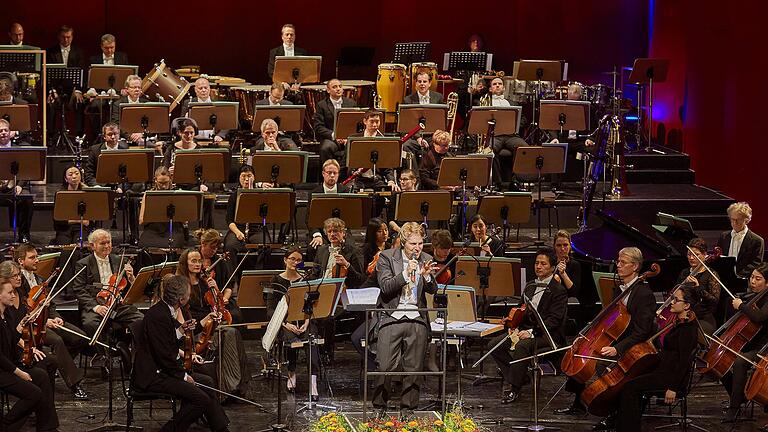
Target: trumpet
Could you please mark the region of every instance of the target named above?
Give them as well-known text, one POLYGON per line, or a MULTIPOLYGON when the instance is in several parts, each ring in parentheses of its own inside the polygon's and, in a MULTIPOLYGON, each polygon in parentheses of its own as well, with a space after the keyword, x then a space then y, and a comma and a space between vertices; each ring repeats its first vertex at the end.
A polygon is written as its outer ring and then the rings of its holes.
MULTIPOLYGON (((489 154, 492 152, 490 144, 487 141, 489 138, 493 128, 495 125, 495 120, 492 126, 490 120, 487 134, 478 134, 477 139, 477 149, 476 153, 483 154, 489 154)), ((486 107, 492 105, 492 97, 490 93, 486 93, 480 100, 479 106, 486 107)))

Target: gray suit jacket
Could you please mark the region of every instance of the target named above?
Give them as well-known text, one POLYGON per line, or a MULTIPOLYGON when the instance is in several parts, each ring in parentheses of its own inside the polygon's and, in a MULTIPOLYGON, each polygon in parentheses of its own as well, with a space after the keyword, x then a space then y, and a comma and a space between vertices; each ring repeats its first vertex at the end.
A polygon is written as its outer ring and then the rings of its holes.
MULTIPOLYGON (((376 267, 379 289, 380 287, 381 291, 377 307, 394 309, 398 306, 403 287, 407 284, 405 279, 402 274, 405 267, 402 255, 402 251, 399 247, 385 250, 381 252, 376 267)), ((427 307, 426 298, 426 292, 435 293, 437 290, 437 285, 433 276, 428 283, 422 277, 417 288, 418 296, 418 307, 423 308, 427 307)), ((383 315, 380 321, 380 326, 393 322, 395 319, 391 317, 391 312, 383 315)), ((422 252, 418 260, 420 266, 433 258, 430 255, 422 252)), ((429 328, 428 316, 426 312, 420 312, 421 318, 429 328)))

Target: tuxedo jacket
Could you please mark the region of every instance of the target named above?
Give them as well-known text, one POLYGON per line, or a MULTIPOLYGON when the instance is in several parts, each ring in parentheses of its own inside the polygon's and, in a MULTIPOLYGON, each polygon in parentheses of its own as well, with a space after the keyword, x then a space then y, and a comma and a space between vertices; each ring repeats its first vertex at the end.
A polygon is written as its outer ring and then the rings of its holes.
MULTIPOLYGON (((654 321, 656 306, 656 302, 649 284, 645 280, 637 283, 630 294, 626 307, 631 318, 628 328, 623 333, 614 346, 616 348, 618 357, 620 357, 628 350, 635 345, 648 339, 654 333, 654 321)), ((614 298, 621 294, 620 288, 616 287, 614 290, 614 298)))
MULTIPOLYGON (((345 283, 349 289, 356 288, 360 286, 364 281, 366 276, 362 253, 359 248, 349 243, 345 243, 340 252, 341 255, 350 262, 350 266, 347 272, 345 283)), ((319 279, 323 277, 327 267, 330 256, 330 245, 326 243, 319 247, 315 255, 312 275, 312 279, 319 279)))
MULTIPOLYGON (((115 52, 114 57, 114 65, 125 65, 130 64, 127 55, 123 52, 115 52)), ((99 53, 98 55, 91 56, 89 59, 89 64, 103 64, 103 53, 99 53)))
MULTIPOLYGON (((84 183, 89 186, 94 186, 98 185, 96 178, 97 169, 99 156, 102 151, 106 149, 106 144, 102 143, 100 144, 96 144, 90 147, 84 169, 84 183)), ((118 149, 129 149, 128 143, 123 140, 118 140, 118 149)))
MULTIPOLYGON (((429 90, 429 104, 443 104, 443 97, 441 93, 436 92, 429 90)), ((420 102, 419 96, 417 91, 406 96, 404 100, 404 104, 419 104, 420 102)))
POLYGON ((142 389, 148 388, 155 380, 169 377, 183 380, 185 375, 182 363, 178 356, 179 339, 177 338, 176 329, 179 324, 177 320, 171 315, 169 307, 163 301, 159 301, 147 310, 143 319, 130 324, 135 346, 135 351, 133 375, 135 384, 142 389))
MULTIPOLYGON (((189 97, 182 100, 181 108, 180 117, 188 117, 189 109, 189 104, 193 102, 198 102, 198 97, 189 97)), ((216 136, 220 136, 222 139, 226 136, 229 131, 223 129, 217 132, 216 136)), ((201 132, 202 130, 204 128, 201 128, 201 132)))
MULTIPOLYGON (((315 134, 315 138, 319 141, 326 140, 333 140, 333 133, 335 110, 330 98, 326 98, 317 103, 316 110, 313 119, 313 129, 315 134)), ((356 107, 356 102, 350 98, 342 97, 342 108, 351 108, 356 107)))
MULTIPOLYGON (((81 49, 74 45, 70 45, 70 50, 66 66, 69 67, 79 67, 84 68, 88 65, 85 64, 85 57, 81 49)), ((46 49, 47 63, 52 64, 63 63, 63 58, 61 48, 59 44, 46 49)))
MULTIPOLYGON (((265 99, 260 99, 255 102, 256 107, 257 106, 269 106, 269 99, 267 98, 263 98, 265 99)), ((293 105, 293 102, 290 101, 285 99, 282 99, 279 103, 278 105, 293 105)))
MULTIPOLYGON (((312 195, 319 194, 325 194, 325 191, 323 187, 323 182, 322 182, 314 188, 310 193, 307 201, 311 203, 312 195)), ((341 181, 337 181, 337 193, 348 193, 350 190, 349 186, 341 184, 341 181)), ((312 234, 318 233, 323 236, 324 242, 328 241, 322 229, 313 229, 312 234)), ((306 215, 306 221, 308 221, 309 214, 306 215)))
MULTIPOLYGON (((121 96, 121 98, 112 103, 112 110, 110 114, 110 121, 119 124, 120 118, 120 105, 128 103, 128 96, 121 96)), ((149 99, 142 95, 139 99, 139 102, 142 103, 149 102, 149 99)), ((121 136, 125 136, 127 133, 121 131, 121 136)))
MULTIPOLYGON (((553 339, 558 346, 564 345, 566 341, 565 327, 567 319, 567 306, 568 296, 566 288, 553 277, 549 284, 545 287, 538 286, 534 283, 530 283, 526 286, 524 291, 527 298, 532 299, 538 290, 544 290, 538 304, 537 310, 541 316, 543 322, 553 339)), ((518 327, 519 330, 533 330, 535 337, 545 337, 545 333, 537 319, 535 314, 530 305, 528 305, 524 314, 522 322, 518 327)))
MULTIPOLYGON (((97 302, 96 296, 101 289, 101 280, 97 261, 94 254, 90 253, 85 257, 77 261, 75 265, 75 273, 85 266, 85 270, 76 277, 73 282, 73 286, 78 302, 79 307, 81 311, 91 310, 100 303, 97 302)), ((110 254, 109 258, 111 270, 113 274, 118 271, 120 264, 120 257, 115 254, 110 254)), ((130 288, 126 287, 124 293, 130 288)))
MULTIPOLYGON (((270 50, 269 55, 268 68, 267 70, 269 78, 272 79, 273 74, 275 65, 275 61, 277 56, 284 56, 285 54, 284 48, 282 44, 277 47, 270 50)), ((303 56, 307 55, 307 51, 294 45, 294 56, 303 56)))
MULTIPOLYGON (((19 317, 20 319, 24 317, 28 311, 26 306, 26 302, 31 288, 22 273, 22 283, 18 290, 20 307, 19 310, 19 317)), ((48 307, 48 314, 50 319, 61 317, 57 310, 55 301, 51 301, 48 307)), ((38 285, 44 282, 43 278, 36 274, 35 275, 36 284, 38 285)), ((48 289, 49 294, 52 287, 52 282, 48 289)))
MULTIPOLYGON (((401 248, 392 248, 381 251, 376 266, 376 271, 379 287, 381 291, 378 302, 378 307, 392 309, 397 308, 403 288, 407 283, 402 273, 405 267, 401 248)), ((437 284, 433 276, 428 283, 422 276, 418 288, 417 307, 422 308, 427 308, 426 297, 427 292, 434 294, 437 290, 437 284)), ((392 311, 382 315, 379 322, 382 326, 397 320, 391 316, 392 311)), ((433 258, 430 255, 422 252, 418 260, 420 267, 433 258)), ((419 312, 424 323, 429 328, 428 316, 426 312, 419 312)))
MULTIPOLYGON (((763 238, 756 234, 752 230, 748 230, 745 236, 736 259, 736 275, 748 278, 751 274, 752 270, 763 262, 764 248, 764 242, 763 238)), ((731 238, 731 230, 721 233, 717 244, 722 250, 723 254, 728 254, 730 248, 731 238)))

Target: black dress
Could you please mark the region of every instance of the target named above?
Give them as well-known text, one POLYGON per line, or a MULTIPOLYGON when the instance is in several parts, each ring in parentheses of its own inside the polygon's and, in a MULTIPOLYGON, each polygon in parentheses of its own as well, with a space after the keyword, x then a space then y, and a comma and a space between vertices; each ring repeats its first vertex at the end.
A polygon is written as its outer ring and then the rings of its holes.
MULTIPOLYGON (((295 373, 298 357, 298 350, 290 348, 289 344, 307 339, 308 333, 312 333, 317 335, 317 328, 313 319, 305 332, 298 335, 285 329, 282 325, 278 338, 286 348, 286 358, 288 362, 288 370, 295 373)), ((273 293, 265 295, 267 314, 271 318, 279 302, 282 298, 284 293, 289 289, 291 282, 278 274, 273 276, 272 281, 273 293)), ((317 345, 311 345, 311 354, 310 375, 318 375, 320 368, 320 353, 317 345)), ((296 320, 293 324, 299 327, 304 323, 296 320)), ((309 357, 309 349, 306 349, 307 354, 309 357)), ((310 347, 306 343, 304 347, 310 347)))
MULTIPOLYGON (((720 286, 715 279, 707 271, 703 271, 695 275, 699 285, 696 289, 702 300, 692 308, 703 329, 708 334, 712 334, 717 326, 715 317, 720 297, 720 286)), ((680 274, 677 281, 679 285, 691 274, 689 269, 683 269, 680 274)))

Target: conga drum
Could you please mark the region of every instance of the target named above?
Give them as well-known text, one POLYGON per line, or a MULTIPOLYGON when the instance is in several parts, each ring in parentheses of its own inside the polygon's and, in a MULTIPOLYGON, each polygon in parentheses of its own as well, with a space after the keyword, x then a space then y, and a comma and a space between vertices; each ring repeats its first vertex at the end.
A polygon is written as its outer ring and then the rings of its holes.
POLYGON ((358 107, 372 107, 371 96, 375 82, 364 80, 340 80, 342 85, 344 88, 344 96, 354 99, 358 107))
POLYGON ((432 62, 418 62, 411 64, 410 81, 410 91, 415 93, 415 86, 417 74, 422 73, 428 73, 430 77, 430 91, 436 91, 437 87, 437 64, 432 62))
POLYGON ((395 113, 399 104, 404 100, 406 88, 406 66, 402 64, 386 63, 378 65, 378 72, 376 85, 377 93, 377 99, 375 105, 379 108, 383 109, 388 113, 395 113))
POLYGON ((184 78, 179 76, 161 60, 160 64, 156 64, 154 68, 147 74, 142 82, 142 91, 150 100, 170 102, 170 110, 172 111, 182 100, 188 92, 191 84, 184 78))
POLYGON ((233 100, 239 102, 239 113, 240 119, 245 120, 252 121, 253 119, 255 103, 259 100, 265 99, 269 94, 271 86, 269 85, 248 85, 246 86, 238 86, 230 87, 229 92, 233 100))

